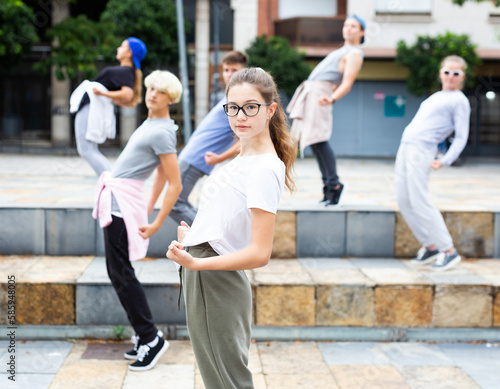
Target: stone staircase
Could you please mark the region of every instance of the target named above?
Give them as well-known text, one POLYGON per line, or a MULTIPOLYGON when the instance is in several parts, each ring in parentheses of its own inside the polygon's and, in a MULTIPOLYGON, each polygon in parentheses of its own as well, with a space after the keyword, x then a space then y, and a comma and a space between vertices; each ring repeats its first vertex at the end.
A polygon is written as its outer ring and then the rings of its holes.
MULTIPOLYGON (((500 341, 500 261, 491 259, 465 260, 455 268, 443 273, 435 273, 427 269, 409 268, 407 260, 368 258, 302 258, 298 259, 273 259, 266 267, 247 271, 254 295, 254 335, 255 339, 354 340, 382 340, 386 341, 423 340, 500 341)), ((107 276, 104 257, 5 256, 0 259, 0 326, 6 326, 7 275, 16 275, 16 315, 20 338, 112 338, 117 335, 117 326, 124 325, 126 337, 131 334, 127 319, 107 276)), ((173 263, 164 258, 156 259, 148 258, 133 264, 144 287, 156 321, 170 338, 183 338, 187 337, 183 303, 181 298, 181 311, 176 310, 179 291, 178 275, 173 263)))
MULTIPOLYGON (((391 340, 500 340, 500 261, 491 258, 500 258, 500 206, 498 202, 498 166, 489 163, 436 173, 432 186, 435 190, 433 197, 442 213, 458 250, 467 259, 456 268, 442 274, 431 273, 428 269, 412 269, 406 264, 420 247, 398 212, 394 200, 392 161, 339 161, 351 188, 347 195, 347 206, 328 210, 316 204, 320 180, 314 161, 302 160, 297 162, 297 194, 284 196, 277 216, 272 261, 268 266, 247 272, 254 291, 254 337, 258 339, 391 340)), ((105 272, 103 234, 90 212, 96 179, 85 165, 78 167, 79 160, 9 156, 4 158, 10 168, 0 173, 3 183, 0 194, 0 339, 6 334, 7 318, 8 275, 16 275, 16 314, 20 336, 28 339, 53 338, 113 338, 119 330, 129 337, 131 329, 105 272)), ((183 310, 177 312, 178 277, 173 264, 165 259, 166 246, 175 238, 176 224, 168 218, 161 230, 150 239, 149 258, 134 264, 145 287, 156 321, 171 338, 187 337, 183 310)))

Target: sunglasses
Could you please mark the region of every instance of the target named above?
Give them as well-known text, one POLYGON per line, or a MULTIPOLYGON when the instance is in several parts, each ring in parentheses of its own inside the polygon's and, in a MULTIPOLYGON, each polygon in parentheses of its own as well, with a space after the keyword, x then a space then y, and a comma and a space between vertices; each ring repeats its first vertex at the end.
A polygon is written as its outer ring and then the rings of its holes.
POLYGON ((451 70, 444 68, 442 69, 441 70, 442 74, 449 76, 450 75, 454 77, 458 77, 463 75, 465 73, 461 70, 451 70))

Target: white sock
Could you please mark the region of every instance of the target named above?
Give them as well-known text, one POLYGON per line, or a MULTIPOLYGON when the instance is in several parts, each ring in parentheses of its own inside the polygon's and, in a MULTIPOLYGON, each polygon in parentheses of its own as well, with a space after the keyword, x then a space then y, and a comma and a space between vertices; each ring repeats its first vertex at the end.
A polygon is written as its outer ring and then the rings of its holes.
POLYGON ((157 335, 154 340, 148 343, 147 345, 152 348, 156 346, 157 345, 159 341, 159 337, 157 335))

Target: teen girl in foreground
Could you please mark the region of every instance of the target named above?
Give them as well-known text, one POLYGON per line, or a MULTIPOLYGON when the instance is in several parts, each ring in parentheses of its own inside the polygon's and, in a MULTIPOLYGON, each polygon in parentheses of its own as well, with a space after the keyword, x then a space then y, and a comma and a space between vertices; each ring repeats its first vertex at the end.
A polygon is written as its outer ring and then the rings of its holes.
POLYGON ((166 256, 182 266, 181 272, 187 313, 187 324, 196 359, 205 385, 207 389, 242 389, 253 388, 252 375, 247 366, 251 334, 251 321, 252 299, 251 287, 244 270, 265 266, 269 261, 272 249, 275 217, 283 186, 293 191, 294 185, 290 175, 296 155, 296 146, 288 131, 274 81, 271 76, 258 67, 239 71, 231 78, 226 91, 228 103, 223 105, 232 129, 241 141, 241 153, 232 161, 211 175, 203 186, 199 210, 191 228, 184 222, 178 229, 178 240, 171 243, 166 256))

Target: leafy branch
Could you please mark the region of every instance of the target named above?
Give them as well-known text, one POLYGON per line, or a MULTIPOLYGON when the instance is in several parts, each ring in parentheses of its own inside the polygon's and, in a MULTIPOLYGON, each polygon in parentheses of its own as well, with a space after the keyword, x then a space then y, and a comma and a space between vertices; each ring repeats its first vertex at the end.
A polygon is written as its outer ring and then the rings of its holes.
POLYGON ((38 42, 39 38, 34 27, 34 14, 32 9, 19 0, 2 0, 0 3, 0 67, 5 70, 10 70, 22 62, 31 52, 32 45, 38 42))
POLYGON ((492 2, 496 7, 500 6, 500 0, 452 0, 453 3, 458 5, 463 6, 464 3, 469 1, 472 2, 476 2, 478 3, 488 1, 492 2))
POLYGON ((272 74, 279 90, 283 91, 288 97, 292 96, 295 90, 300 83, 307 78, 311 70, 305 61, 305 54, 299 52, 291 47, 288 40, 277 36, 269 37, 262 35, 254 40, 251 45, 246 51, 249 57, 249 66, 261 67, 272 74))
POLYGON ((52 52, 50 57, 43 61, 39 62, 34 65, 35 69, 44 72, 48 71, 52 65, 55 69, 55 75, 58 80, 63 80, 66 78, 72 79, 76 78, 79 72, 85 78, 89 79, 94 77, 98 72, 95 63, 99 59, 109 62, 113 59, 112 55, 116 53, 116 49, 121 41, 109 33, 111 23, 94 22, 90 20, 84 15, 80 15, 75 18, 68 18, 62 21, 47 32, 47 36, 53 41, 52 52))
POLYGON ((436 37, 426 36, 418 36, 415 44, 409 46, 403 41, 398 42, 396 58, 396 63, 409 68, 410 74, 407 80, 407 89, 413 94, 418 96, 432 91, 438 88, 440 83, 438 75, 441 62, 446 56, 453 55, 461 56, 467 62, 468 66, 466 73, 467 86, 474 86, 474 67, 480 63, 480 59, 475 50, 476 46, 472 43, 467 35, 456 35, 447 31, 444 35, 437 35, 436 37))

